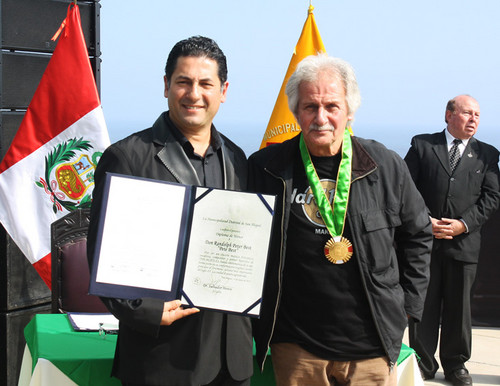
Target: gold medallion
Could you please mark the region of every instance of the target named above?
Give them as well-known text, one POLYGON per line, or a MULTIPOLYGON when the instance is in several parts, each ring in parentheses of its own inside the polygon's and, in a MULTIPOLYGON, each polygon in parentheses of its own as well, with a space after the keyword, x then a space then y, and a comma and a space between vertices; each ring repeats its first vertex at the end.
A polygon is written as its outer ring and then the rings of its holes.
POLYGON ((325 246, 324 251, 326 257, 331 263, 336 264, 342 264, 348 261, 351 257, 353 253, 353 248, 351 243, 346 237, 338 236, 334 237, 327 242, 325 246))

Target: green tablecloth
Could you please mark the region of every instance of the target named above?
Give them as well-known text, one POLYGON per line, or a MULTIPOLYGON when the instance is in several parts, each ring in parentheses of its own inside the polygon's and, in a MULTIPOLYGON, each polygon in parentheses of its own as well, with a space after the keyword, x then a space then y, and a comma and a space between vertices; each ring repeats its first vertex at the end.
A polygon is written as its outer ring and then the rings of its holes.
POLYGON ((33 360, 33 369, 39 358, 47 359, 78 385, 107 386, 122 385, 118 379, 110 377, 112 361, 116 344, 116 335, 106 335, 104 339, 96 332, 75 332, 65 314, 37 314, 26 327, 24 331, 25 338, 33 360))
MULTIPOLYGON (((110 377, 111 368, 116 344, 117 335, 107 335, 103 338, 96 332, 75 332, 65 314, 37 314, 26 327, 24 331, 25 338, 33 360, 33 369, 39 358, 47 359, 78 385, 99 386, 118 386, 122 384, 115 378, 110 377)), ((252 379, 252 385, 274 385, 271 362, 267 359, 264 373, 260 374, 258 367, 254 364, 254 375, 252 379)), ((414 352, 414 350, 403 344, 398 360, 398 365, 414 352)))

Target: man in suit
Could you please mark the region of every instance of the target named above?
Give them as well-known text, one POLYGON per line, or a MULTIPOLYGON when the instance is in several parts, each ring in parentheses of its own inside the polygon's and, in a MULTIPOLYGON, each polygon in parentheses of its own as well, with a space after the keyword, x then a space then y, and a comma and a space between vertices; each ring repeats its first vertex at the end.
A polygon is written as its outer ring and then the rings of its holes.
MULTIPOLYGON (((95 250, 97 225, 100 215, 105 174, 109 172, 193 185, 240 190, 246 189, 247 162, 243 151, 227 138, 216 130, 212 123, 221 103, 225 101, 228 88, 226 58, 214 40, 197 36, 178 42, 170 52, 165 69, 164 84, 169 111, 162 113, 152 127, 134 134, 110 146, 104 153, 96 169, 94 193, 88 239, 88 255, 91 266, 95 250)), ((159 299, 145 298, 132 300, 103 298, 107 308, 121 321, 112 373, 126 385, 249 385, 252 372, 252 339, 249 319, 238 316, 181 308, 179 300, 165 302, 159 299)), ((162 240, 158 240, 158 248, 162 248, 162 240)))
POLYGON ((431 263, 431 277, 421 323, 410 322, 410 344, 421 358, 420 365, 424 378, 432 380, 439 366, 434 357, 438 342, 439 326, 441 321, 440 359, 446 378, 455 385, 472 385, 472 380, 465 366, 471 355, 471 313, 470 302, 472 286, 475 279, 480 247, 480 231, 482 226, 497 209, 500 201, 498 164, 499 156, 497 149, 474 138, 480 119, 479 103, 469 95, 460 95, 449 101, 445 111, 446 130, 438 133, 418 135, 412 139, 411 146, 405 158, 413 179, 427 206, 432 223, 434 239, 431 263))

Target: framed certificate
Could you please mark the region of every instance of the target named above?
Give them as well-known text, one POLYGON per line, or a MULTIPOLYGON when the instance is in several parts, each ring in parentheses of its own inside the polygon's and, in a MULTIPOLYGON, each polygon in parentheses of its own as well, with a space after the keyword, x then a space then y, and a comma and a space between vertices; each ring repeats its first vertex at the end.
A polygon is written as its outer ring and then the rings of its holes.
POLYGON ((201 308, 258 317, 266 268, 275 201, 275 196, 191 186, 108 173, 106 177, 103 204, 99 221, 97 242, 91 275, 89 292, 94 295, 132 299, 146 297, 154 297, 166 300, 180 299, 185 304, 201 308))

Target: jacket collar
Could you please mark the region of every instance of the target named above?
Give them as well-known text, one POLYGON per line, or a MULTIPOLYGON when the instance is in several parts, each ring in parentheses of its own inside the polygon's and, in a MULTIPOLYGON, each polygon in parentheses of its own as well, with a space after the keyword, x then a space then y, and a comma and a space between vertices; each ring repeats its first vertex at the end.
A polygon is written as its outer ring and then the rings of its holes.
MULTIPOLYGON (((299 150, 299 141, 300 135, 298 135, 283 143, 282 145, 281 151, 277 152, 271 160, 267 163, 266 167, 271 173, 282 176, 284 178, 291 178, 293 172, 292 170, 293 160, 299 150)), ((352 165, 352 181, 363 177, 371 173, 377 168, 377 164, 357 139, 356 137, 352 137, 352 148, 353 152, 352 165)))
MULTIPOLYGON (((178 130, 170 119, 167 111, 163 112, 152 126, 153 138, 153 142, 157 145, 161 146, 157 156, 163 164, 177 180, 180 184, 201 186, 197 173, 186 154, 182 146, 174 134, 174 130, 178 130)), ((225 145, 223 137, 216 131, 214 126, 212 126, 212 133, 217 136, 217 140, 220 141, 221 149, 222 150, 224 187, 229 188, 235 186, 236 177, 233 165, 233 160, 234 156, 230 153, 225 145)))
POLYGON ((357 139, 356 137, 352 137, 353 160, 352 161, 352 181, 361 178, 369 174, 374 171, 378 168, 377 164, 366 150, 357 139))
POLYGON ((466 169, 470 168, 467 165, 478 158, 479 151, 479 147, 478 142, 474 137, 470 138, 464 151, 460 161, 457 166, 454 172, 452 174, 451 168, 449 162, 448 147, 446 137, 444 129, 442 132, 438 133, 434 136, 434 141, 432 146, 433 150, 440 162, 442 166, 447 172, 450 176, 457 173, 460 173, 460 170, 464 168, 466 169))

